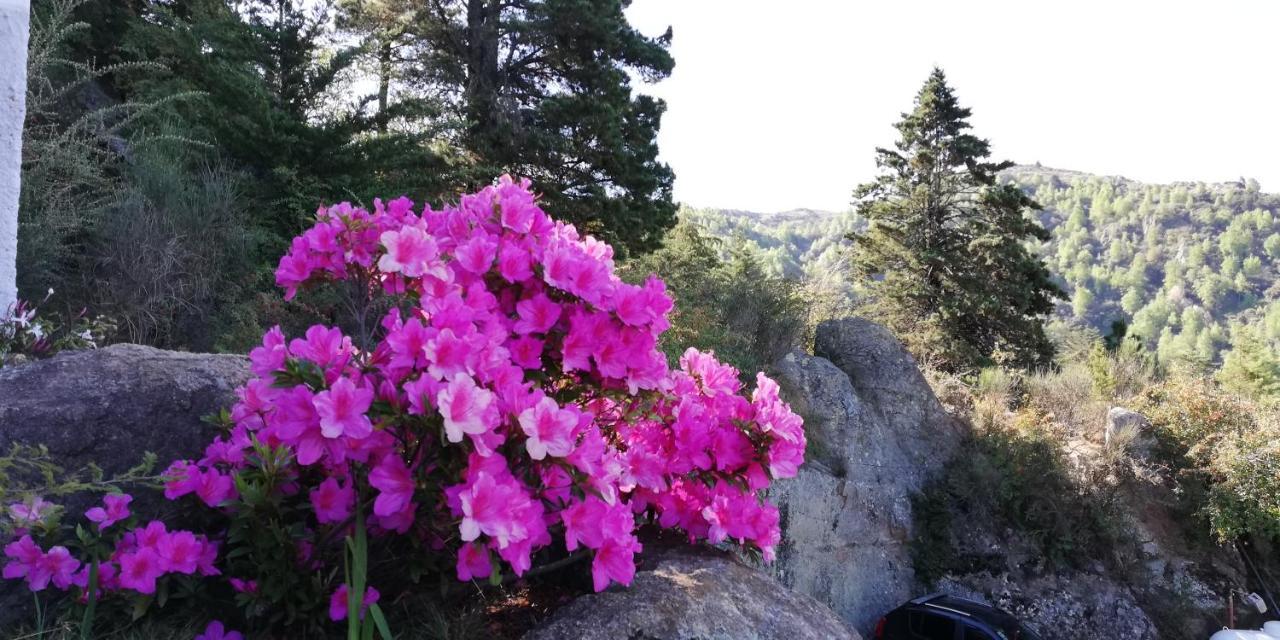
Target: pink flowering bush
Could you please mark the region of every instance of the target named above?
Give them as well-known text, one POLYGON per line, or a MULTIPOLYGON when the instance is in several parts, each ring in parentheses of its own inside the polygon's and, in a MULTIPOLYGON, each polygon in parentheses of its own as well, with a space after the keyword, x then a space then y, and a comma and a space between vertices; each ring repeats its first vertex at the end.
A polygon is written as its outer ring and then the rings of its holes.
MULTIPOLYGON (((239 401, 224 417, 224 431, 197 460, 176 461, 165 474, 167 498, 186 497, 231 516, 212 526, 225 530, 222 568, 211 566, 217 543, 166 532, 158 522, 130 533, 104 582, 142 591, 165 571, 222 572, 249 616, 266 615, 274 624, 317 614, 336 620, 378 611, 375 600, 431 573, 463 581, 525 575, 535 564, 575 553, 589 556, 595 590, 633 581, 641 524, 677 531, 691 542, 733 542, 772 558, 780 537, 778 510, 760 495, 774 479, 794 476, 805 452, 802 422, 778 396, 778 386, 761 373, 747 396, 734 369, 690 348, 673 370, 657 347, 673 305, 660 279, 629 285, 615 276, 611 247, 547 216, 527 184, 504 177, 498 184, 462 197, 458 206, 417 212, 406 198, 376 203, 371 212, 345 203, 318 210, 315 224, 294 240, 275 273, 286 298, 325 282, 344 292, 354 319, 348 328, 318 325, 291 339, 274 327, 250 354, 253 377, 238 391, 239 401), (362 544, 368 531, 368 584, 363 583, 362 544)), ((116 502, 94 509, 89 517, 103 527, 114 526, 126 505, 116 502)), ((50 561, 50 581, 70 575, 50 561)))

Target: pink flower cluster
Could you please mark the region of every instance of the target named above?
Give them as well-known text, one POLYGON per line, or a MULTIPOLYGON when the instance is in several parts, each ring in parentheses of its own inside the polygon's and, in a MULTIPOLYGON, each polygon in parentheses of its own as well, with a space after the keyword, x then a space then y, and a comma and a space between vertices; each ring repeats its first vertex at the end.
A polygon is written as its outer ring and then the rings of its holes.
MULTIPOLYGON (((209 576, 221 573, 214 564, 218 554, 218 544, 189 531, 168 531, 163 522, 153 521, 144 527, 136 528, 121 535, 110 557, 99 564, 99 587, 104 592, 126 589, 143 594, 155 594, 157 579, 168 573, 209 576)), ((32 591, 42 591, 51 583, 58 589, 66 590, 72 586, 88 589, 90 565, 72 556, 66 547, 54 546, 45 552, 27 533, 4 547, 4 554, 8 559, 3 569, 4 579, 24 579, 32 591)), ((85 515, 102 530, 131 516, 128 507, 133 498, 125 493, 105 496, 103 506, 89 509, 85 515)))
MULTIPOLYGON (((395 303, 377 325, 372 344, 360 345, 339 329, 317 325, 291 341, 276 327, 250 355, 254 377, 239 390, 232 433, 213 442, 200 460, 175 462, 168 474, 167 496, 194 494, 211 507, 236 499, 233 475, 249 462, 254 444, 288 448, 317 525, 346 526, 362 493, 371 496, 374 534, 408 533, 452 547, 459 580, 488 577, 499 559, 519 576, 531 567, 534 552, 562 539, 566 550, 590 549, 596 590, 633 580, 638 522, 679 529, 690 539, 752 544, 770 559, 779 540, 778 511, 759 494, 773 479, 794 476, 806 446, 801 421, 778 396, 776 384, 760 374, 752 397, 743 396, 737 370, 691 348, 672 371, 657 346, 673 303, 656 276, 641 285, 626 284, 614 274, 611 248, 542 212, 527 182, 503 178, 498 184, 462 198, 456 207, 415 212, 410 200, 376 201, 372 211, 343 204, 318 210, 315 225, 294 240, 275 274, 288 299, 304 287, 340 279, 372 299, 390 297, 395 303)), ((133 569, 142 581, 153 571, 133 569)))

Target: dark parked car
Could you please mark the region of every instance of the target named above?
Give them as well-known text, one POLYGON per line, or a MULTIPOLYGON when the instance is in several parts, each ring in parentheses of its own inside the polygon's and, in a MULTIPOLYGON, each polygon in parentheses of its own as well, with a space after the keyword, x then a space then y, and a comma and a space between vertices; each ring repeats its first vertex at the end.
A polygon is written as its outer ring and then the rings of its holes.
POLYGON ((878 640, 1040 640, 1039 636, 1009 614, 987 605, 957 597, 940 594, 935 594, 910 601, 881 618, 876 627, 874 637, 878 640))

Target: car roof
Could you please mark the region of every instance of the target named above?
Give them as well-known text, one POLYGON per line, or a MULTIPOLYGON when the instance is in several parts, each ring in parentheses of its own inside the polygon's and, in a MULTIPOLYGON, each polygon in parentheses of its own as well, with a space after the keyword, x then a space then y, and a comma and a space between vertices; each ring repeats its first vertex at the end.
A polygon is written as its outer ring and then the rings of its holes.
POLYGON ((912 600, 909 604, 929 609, 946 611, 983 622, 1009 631, 1016 630, 1019 626, 1019 622, 1015 617, 988 605, 974 601, 946 594, 934 594, 912 600))

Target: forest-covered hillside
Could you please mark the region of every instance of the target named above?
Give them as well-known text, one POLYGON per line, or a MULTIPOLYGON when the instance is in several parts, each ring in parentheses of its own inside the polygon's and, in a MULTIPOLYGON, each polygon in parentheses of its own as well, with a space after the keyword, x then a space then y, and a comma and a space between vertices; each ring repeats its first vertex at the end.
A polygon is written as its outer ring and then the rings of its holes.
MULTIPOLYGON (((1105 332, 1115 319, 1130 324, 1130 335, 1140 335, 1165 363, 1183 362, 1203 366, 1219 362, 1222 352, 1231 345, 1233 324, 1247 323, 1269 342, 1280 341, 1280 289, 1274 286, 1280 258, 1280 194, 1263 193, 1255 180, 1221 183, 1186 182, 1152 185, 1129 179, 1032 166, 1016 166, 1002 175, 1021 186, 1045 208, 1037 214, 1053 238, 1036 248, 1071 299, 1060 307, 1060 316, 1077 319, 1105 332)), ((864 228, 866 222, 850 211, 840 213, 800 210, 774 214, 684 208, 681 219, 706 227, 712 234, 723 237, 740 236, 759 247, 769 268, 786 276, 820 282, 835 282, 844 271, 844 235, 864 228)))

